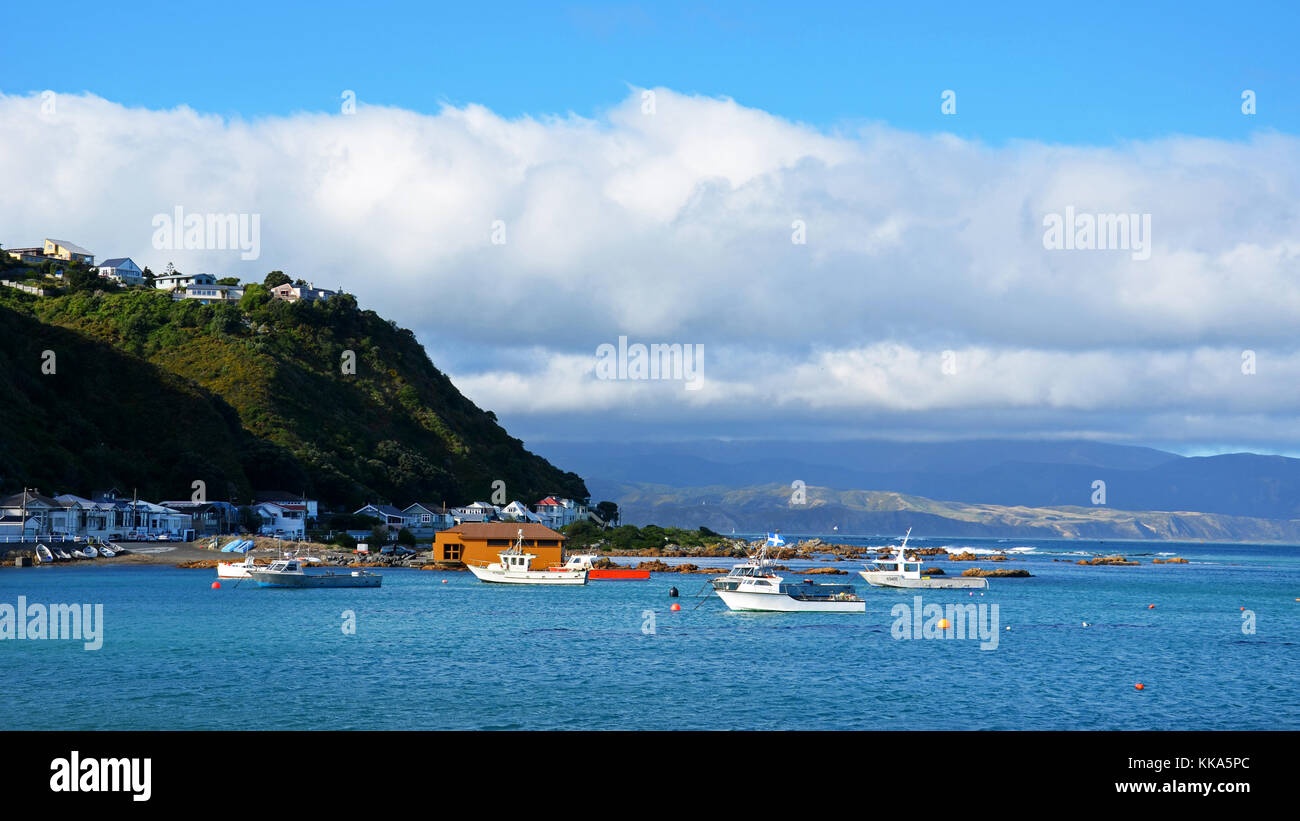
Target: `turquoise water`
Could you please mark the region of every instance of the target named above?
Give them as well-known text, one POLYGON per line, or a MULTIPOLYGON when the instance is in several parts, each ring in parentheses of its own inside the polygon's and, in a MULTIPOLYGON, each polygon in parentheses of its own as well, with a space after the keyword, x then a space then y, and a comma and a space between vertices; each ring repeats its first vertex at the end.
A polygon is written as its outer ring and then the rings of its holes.
MULTIPOLYGON (((696 599, 708 576, 656 573, 649 582, 592 582, 585 587, 519 588, 482 584, 467 573, 389 570, 379 590, 267 590, 231 582, 211 591, 215 571, 103 565, 0 570, 0 605, 28 601, 104 604, 104 647, 90 653, 73 641, 0 640, 0 667, 12 705, 0 717, 0 729, 422 729, 449 728, 1030 729, 1300 729, 1300 547, 961 540, 913 540, 913 546, 1035 547, 1024 559, 980 567, 1026 567, 1035 578, 994 580, 984 596, 963 591, 922 591, 925 603, 997 603, 1000 621, 997 650, 981 650, 977 640, 902 640, 891 637, 891 607, 915 594, 858 587, 869 604, 866 615, 731 614, 715 596, 696 599), (1141 567, 1081 567, 1057 560, 1113 551, 1118 546, 1143 555, 1141 567), (1152 566, 1157 550, 1185 556, 1191 565, 1152 566), (1243 634, 1242 606, 1254 613, 1257 633, 1243 634), (345 609, 356 612, 356 634, 343 632, 345 609)), ((939 563, 953 573, 971 565, 939 563)), ((855 572, 858 562, 832 564, 855 572)))

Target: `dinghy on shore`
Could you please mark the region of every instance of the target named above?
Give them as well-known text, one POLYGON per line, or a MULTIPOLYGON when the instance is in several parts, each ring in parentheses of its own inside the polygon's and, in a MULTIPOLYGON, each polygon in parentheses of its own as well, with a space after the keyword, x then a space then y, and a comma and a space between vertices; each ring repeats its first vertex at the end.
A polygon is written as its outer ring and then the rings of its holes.
POLYGON ((42 563, 52 563, 55 561, 55 557, 49 548, 43 544, 38 544, 35 551, 37 560, 42 563))

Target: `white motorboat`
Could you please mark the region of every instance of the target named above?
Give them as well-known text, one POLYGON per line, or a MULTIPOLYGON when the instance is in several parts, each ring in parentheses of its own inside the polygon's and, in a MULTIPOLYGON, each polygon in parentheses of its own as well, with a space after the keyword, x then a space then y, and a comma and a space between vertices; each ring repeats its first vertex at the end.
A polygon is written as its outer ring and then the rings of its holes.
POLYGON ((908 561, 905 556, 906 545, 911 531, 910 527, 901 545, 897 546, 891 559, 879 560, 868 566, 867 570, 859 571, 859 575, 873 587, 883 587, 917 589, 987 589, 989 585, 987 578, 962 576, 952 577, 940 577, 922 576, 921 571, 921 562, 915 559, 908 561))
POLYGON ((857 596, 853 586, 845 584, 817 584, 808 579, 795 583, 786 583, 782 577, 774 575, 744 578, 732 589, 716 589, 718 595, 732 611, 859 613, 865 613, 866 607, 864 600, 857 596))
POLYGON ((97 548, 101 556, 108 558, 113 558, 116 556, 116 552, 108 545, 99 545, 97 548))
POLYGON ((524 552, 522 544, 522 529, 519 529, 517 541, 510 549, 498 554, 500 562, 479 564, 467 564, 468 569, 481 581, 493 583, 553 585, 583 585, 587 583, 588 571, 584 568, 574 568, 556 567, 540 570, 531 569, 531 562, 537 555, 524 552))
POLYGON ((72 560, 72 555, 67 550, 61 547, 57 547, 50 549, 56 559, 65 561, 72 560))
POLYGON ((38 544, 35 551, 37 560, 42 563, 52 563, 55 561, 55 557, 49 548, 43 544, 38 544))
POLYGON ((94 559, 100 556, 98 549, 92 545, 86 545, 83 549, 83 553, 87 558, 94 559))
POLYGON ((251 572, 256 566, 252 556, 246 555, 242 561, 238 562, 219 562, 217 566, 217 575, 219 579, 245 579, 252 578, 251 572))

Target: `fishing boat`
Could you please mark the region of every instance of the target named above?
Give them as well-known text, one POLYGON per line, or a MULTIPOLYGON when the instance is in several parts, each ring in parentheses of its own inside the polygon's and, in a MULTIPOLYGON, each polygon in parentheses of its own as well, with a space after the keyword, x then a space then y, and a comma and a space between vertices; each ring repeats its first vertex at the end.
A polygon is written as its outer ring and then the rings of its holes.
POLYGON ((650 576, 650 571, 625 567, 603 568, 595 566, 601 557, 596 554, 579 554, 568 557, 564 565, 547 568, 551 572, 557 572, 577 570, 586 570, 588 580, 648 580, 650 576))
POLYGON ((492 583, 551 585, 585 585, 588 577, 588 571, 584 569, 573 569, 562 567, 539 570, 531 569, 531 561, 537 557, 533 554, 524 552, 522 542, 524 532, 520 528, 515 544, 507 550, 498 554, 499 562, 493 563, 468 563, 467 567, 480 581, 492 583))
POLYGON ((911 531, 909 527, 901 545, 895 547, 895 553, 891 558, 877 561, 869 566, 867 570, 859 571, 859 575, 873 587, 883 587, 915 589, 987 589, 989 585, 987 578, 975 577, 931 577, 921 575, 921 562, 917 560, 907 560, 905 556, 906 545, 911 531))
POLYGON ((809 579, 787 584, 780 575, 744 578, 734 589, 716 589, 718 595, 732 611, 864 613, 866 608, 864 600, 857 596, 855 588, 847 584, 818 584, 809 579))
POLYGON ((43 544, 38 544, 35 551, 37 560, 42 563, 52 563, 55 561, 55 557, 49 548, 43 544))
POLYGON ((784 546, 784 540, 777 534, 769 537, 767 544, 761 547, 757 553, 747 558, 746 562, 736 564, 726 575, 712 579, 711 583, 716 591, 734 590, 746 580, 758 578, 775 578, 775 560, 768 557, 767 546, 784 546))
POLYGON ((300 561, 296 559, 281 559, 264 568, 249 569, 249 576, 256 581, 259 587, 280 588, 376 588, 381 586, 382 575, 364 570, 355 570, 348 572, 341 572, 330 570, 307 572, 300 561))

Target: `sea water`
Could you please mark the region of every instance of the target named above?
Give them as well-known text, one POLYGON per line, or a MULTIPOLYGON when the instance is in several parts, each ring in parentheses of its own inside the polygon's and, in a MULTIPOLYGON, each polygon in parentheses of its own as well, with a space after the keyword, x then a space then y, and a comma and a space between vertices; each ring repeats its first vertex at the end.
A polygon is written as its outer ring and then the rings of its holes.
MULTIPOLYGON (((1006 562, 937 562, 952 576, 971 566, 1027 569, 1033 579, 992 579, 988 591, 874 589, 855 576, 862 562, 790 562, 792 581, 807 567, 841 567, 852 575, 810 578, 855 583, 868 606, 865 615, 732 613, 707 587, 707 575, 654 574, 649 581, 594 581, 585 586, 523 587, 485 584, 466 573, 386 569, 381 589, 283 590, 226 580, 214 591, 215 571, 103 563, 0 570, 0 602, 103 604, 103 647, 89 652, 79 640, 0 640, 0 668, 11 702, 0 718, 2 729, 1008 729, 1300 729, 1300 548, 1283 546, 913 539, 911 546, 985 551, 1029 547, 1006 562), (925 603, 998 605, 997 649, 983 650, 979 639, 895 639, 893 608, 920 595, 925 603), (1080 557, 1118 552, 1142 560, 1137 567, 1084 567, 1072 563, 1080 557), (1161 553, 1186 557, 1188 565, 1152 565, 1161 553)), ((727 560, 691 560, 726 570, 727 560)), ((883 546, 886 540, 835 539, 883 546)))

